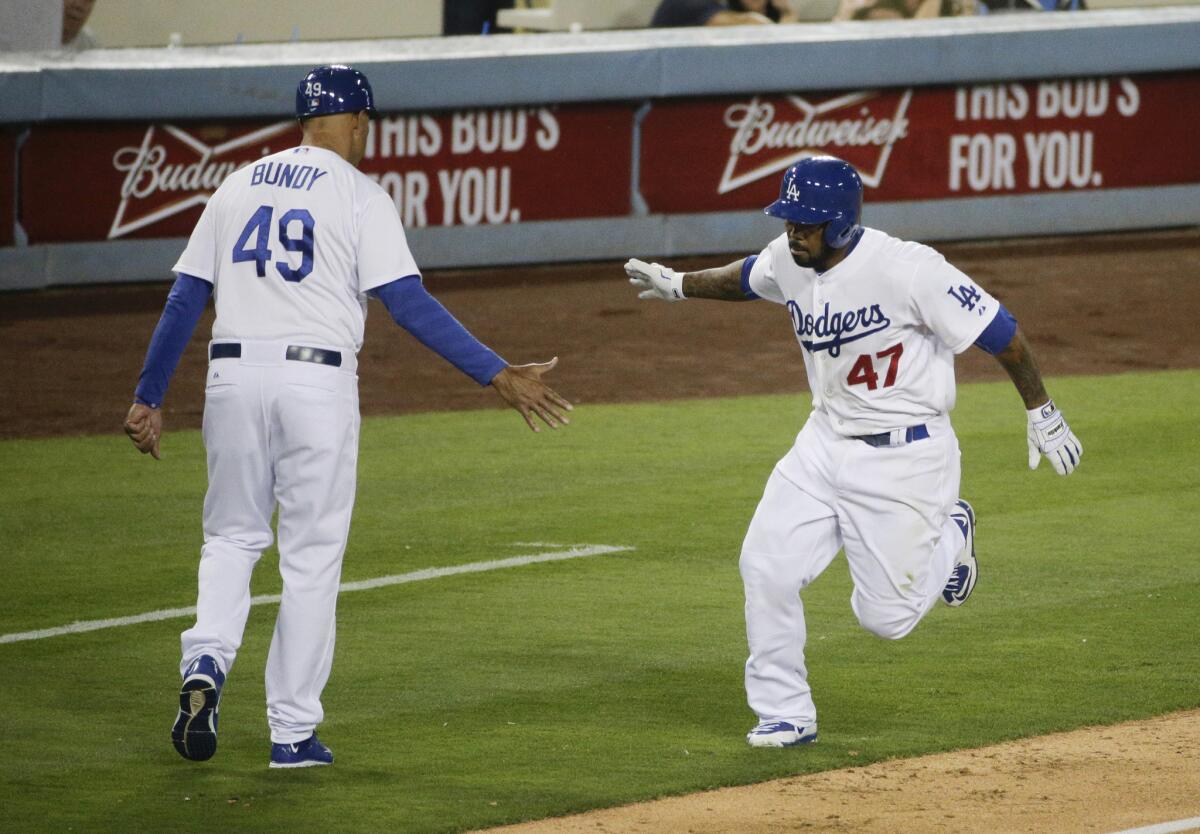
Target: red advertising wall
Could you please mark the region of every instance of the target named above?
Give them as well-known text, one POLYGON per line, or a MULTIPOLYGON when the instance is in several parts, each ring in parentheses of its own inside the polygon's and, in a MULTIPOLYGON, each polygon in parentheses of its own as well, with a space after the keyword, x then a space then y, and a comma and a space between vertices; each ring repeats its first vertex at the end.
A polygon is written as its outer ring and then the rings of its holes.
MULTIPOLYGON (((870 200, 898 201, 1159 186, 1200 182, 1200 148, 1189 119, 1200 110, 1200 72, 967 86, 655 101, 641 124, 640 190, 652 212, 677 214, 759 208, 776 197, 780 173, 795 160, 816 153, 832 153, 851 161, 861 172, 870 200)), ((376 121, 362 169, 392 195, 406 227, 467 226, 630 215, 635 104, 591 104, 394 115, 376 121)), ((181 124, 54 124, 33 126, 20 154, 20 219, 33 243, 187 235, 211 193, 231 171, 299 142, 298 126, 290 120, 271 123, 181 124)), ((0 134, 0 245, 12 236, 3 214, 14 186, 1 161, 13 153, 12 139, 0 134)))
POLYGON ((16 198, 15 170, 16 166, 16 145, 15 134, 10 130, 0 128, 0 246, 8 246, 14 243, 15 204, 16 198))
POLYGON ((1200 183, 1200 145, 1192 135, 1196 127, 1180 115, 1200 112, 1200 73, 936 88, 742 97, 657 103, 643 122, 641 191, 652 211, 670 213, 704 212, 761 207, 776 197, 782 171, 802 157, 824 152, 844 158, 859 168, 871 200, 891 201, 1200 183))
POLYGON ((494 224, 525 221, 622 216, 630 213, 634 106, 630 105, 595 105, 564 108, 537 107, 457 112, 449 115, 406 115, 377 121, 362 168, 393 195, 406 227, 494 224))
MULTIPOLYGON (((632 156, 633 107, 629 105, 501 109, 430 114, 408 114, 376 120, 362 170, 390 192, 407 227, 495 224, 540 220, 626 215, 629 211, 632 156)), ((34 125, 21 156, 21 178, 33 186, 23 190, 21 215, 32 242, 186 236, 210 195, 229 173, 261 157, 298 144, 301 133, 293 120, 272 123, 186 124, 34 125)))

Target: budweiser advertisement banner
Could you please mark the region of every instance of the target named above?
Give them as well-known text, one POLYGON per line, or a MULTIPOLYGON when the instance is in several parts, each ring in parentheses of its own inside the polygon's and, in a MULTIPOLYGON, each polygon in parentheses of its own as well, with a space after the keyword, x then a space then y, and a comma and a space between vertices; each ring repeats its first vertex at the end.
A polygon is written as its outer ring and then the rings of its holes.
POLYGON ((869 200, 896 201, 1200 183, 1200 144, 1193 135, 1196 114, 1200 112, 1200 73, 823 94, 767 95, 656 104, 642 124, 641 191, 652 211, 667 213, 703 212, 762 207, 776 197, 782 172, 798 159, 818 153, 840 156, 855 165, 863 177, 869 200))
MULTIPOLYGON (((375 120, 362 170, 390 192, 407 227, 468 226, 542 220, 624 215, 629 212, 632 169, 633 106, 627 104, 580 107, 542 107, 402 115, 375 120)), ((22 197, 20 218, 32 242, 87 241, 122 238, 187 236, 211 194, 229 173, 261 157, 298 144, 301 134, 293 119, 274 123, 186 124, 34 125, 21 154, 22 197)))
POLYGON ((16 136, 11 130, 0 128, 0 246, 11 245, 14 241, 14 226, 16 214, 16 136))
MULTIPOLYGON (((636 102, 395 115, 376 120, 362 168, 391 194, 407 228, 509 224, 531 221, 627 216, 631 213, 635 130, 640 130, 639 188, 652 212, 677 214, 759 208, 775 198, 781 171, 804 156, 827 152, 845 158, 860 170, 871 200, 896 201, 1140 187, 1200 182, 1200 146, 1192 134, 1200 103, 1200 72, 932 88, 784 94, 655 102, 635 129, 636 102)), ((231 171, 300 141, 297 125, 291 120, 272 123, 34 125, 20 152, 20 220, 33 243, 187 235, 211 193, 231 171)), ((5 242, 5 195, 14 185, 0 164, 0 243, 5 242)), ((12 142, 0 134, 0 160, 13 154, 12 142)))

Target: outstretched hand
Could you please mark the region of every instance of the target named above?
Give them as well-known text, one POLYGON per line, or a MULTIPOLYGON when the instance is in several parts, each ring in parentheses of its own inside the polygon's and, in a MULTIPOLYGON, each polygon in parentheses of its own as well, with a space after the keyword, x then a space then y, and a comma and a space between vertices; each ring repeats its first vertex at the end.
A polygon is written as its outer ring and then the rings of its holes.
POLYGON ((682 285, 683 274, 657 263, 648 263, 632 257, 623 265, 630 282, 639 292, 638 297, 644 300, 655 299, 673 302, 684 300, 682 285))
POLYGON ((124 422, 124 430, 138 450, 143 454, 150 453, 156 460, 160 458, 159 444, 162 431, 162 415, 160 410, 140 403, 134 403, 131 407, 124 422))
POLYGON ((555 430, 560 424, 567 425, 569 421, 563 412, 573 410, 571 403, 541 381, 541 377, 556 366, 558 360, 555 356, 550 362, 519 365, 510 365, 500 371, 492 380, 490 384, 507 403, 520 413, 531 430, 537 432, 541 430, 533 418, 534 414, 555 430))

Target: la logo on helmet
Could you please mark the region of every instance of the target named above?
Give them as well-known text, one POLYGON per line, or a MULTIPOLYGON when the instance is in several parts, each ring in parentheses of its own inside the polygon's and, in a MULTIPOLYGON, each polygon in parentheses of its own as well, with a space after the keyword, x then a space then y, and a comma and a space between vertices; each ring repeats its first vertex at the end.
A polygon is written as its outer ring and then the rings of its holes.
POLYGON ((787 192, 787 198, 790 200, 800 200, 800 194, 796 186, 794 181, 788 183, 787 192))

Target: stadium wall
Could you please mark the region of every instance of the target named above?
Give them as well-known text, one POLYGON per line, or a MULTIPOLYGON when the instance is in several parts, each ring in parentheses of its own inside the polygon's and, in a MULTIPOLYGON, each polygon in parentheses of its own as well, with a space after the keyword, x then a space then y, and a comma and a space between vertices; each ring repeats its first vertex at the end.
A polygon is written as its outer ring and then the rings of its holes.
POLYGON ((804 154, 829 151, 856 163, 868 185, 866 223, 927 241, 1200 224, 1200 148, 1189 133, 1200 114, 1200 8, 1176 8, 871 23, 531 35, 17 54, 0 60, 0 289, 164 279, 211 190, 230 170, 295 143, 299 134, 291 117, 294 82, 315 63, 348 62, 368 72, 382 111, 362 168, 394 196, 420 264, 429 268, 758 250, 779 228, 757 210, 773 198, 781 170, 804 154))

